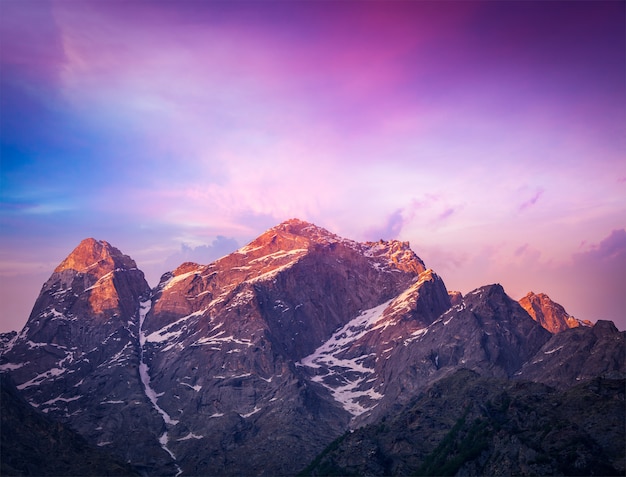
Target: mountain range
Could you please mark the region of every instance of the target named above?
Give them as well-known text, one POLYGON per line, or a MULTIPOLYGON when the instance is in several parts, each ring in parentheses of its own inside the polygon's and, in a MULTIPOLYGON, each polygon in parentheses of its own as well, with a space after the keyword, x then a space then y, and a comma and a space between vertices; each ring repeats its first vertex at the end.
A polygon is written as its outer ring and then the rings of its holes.
MULTIPOLYGON (((465 295, 447 290, 442 278, 424 264, 405 241, 358 242, 345 239, 311 223, 293 219, 273 227, 242 248, 210 264, 185 263, 165 274, 152 290, 134 261, 104 240, 84 239, 54 271, 43 287, 23 330, 0 337, 0 368, 11 404, 3 405, 2 475, 24 475, 14 457, 34 442, 14 428, 17 413, 39 430, 41 417, 77 437, 63 441, 92 447, 97 455, 111 458, 106 475, 124 475, 125 468, 142 475, 347 475, 430 475, 539 474, 624 475, 624 422, 625 334, 608 321, 592 323, 575 319, 545 295, 530 293, 518 302, 510 298, 499 284, 485 285, 465 295), (538 429, 527 426, 534 418, 538 429)), ((41 462, 32 465, 30 474, 60 475, 41 462)))

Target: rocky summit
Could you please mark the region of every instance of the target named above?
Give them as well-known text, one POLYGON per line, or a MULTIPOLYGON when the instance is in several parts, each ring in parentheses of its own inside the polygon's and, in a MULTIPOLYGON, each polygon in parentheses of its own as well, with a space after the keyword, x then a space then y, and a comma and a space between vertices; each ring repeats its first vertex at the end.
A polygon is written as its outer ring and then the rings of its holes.
POLYGON ((534 320, 553 333, 557 333, 567 329, 582 326, 592 326, 592 323, 586 320, 579 320, 569 315, 561 305, 551 300, 550 297, 542 293, 537 294, 530 292, 519 300, 520 305, 525 309, 534 320))
MULTIPOLYGON (((480 287, 464 296, 447 290, 442 279, 413 252, 406 241, 354 242, 315 225, 295 219, 279 224, 235 252, 209 264, 185 263, 165 274, 152 290, 133 260, 103 240, 85 239, 57 268, 44 285, 23 331, 3 336, 0 369, 15 382, 16 392, 40 414, 73 430, 83 441, 144 475, 292 475, 304 470, 320 476, 320 464, 373 475, 411 473, 432 462, 428 458, 458 425, 454 440, 473 432, 468 418, 493 419, 480 405, 476 383, 485 383, 489 398, 497 401, 496 388, 511 387, 510 396, 517 400, 516 385, 563 403, 583 395, 585 406, 606 405, 589 391, 566 394, 570 388, 599 379, 614 383, 625 377, 624 335, 609 322, 556 331, 539 318, 538 309, 547 317, 545 299, 528 311, 533 298, 517 303, 497 284, 480 287), (338 441, 389 421, 401 426, 417 403, 427 408, 431 391, 460 372, 471 373, 471 386, 451 386, 454 398, 465 403, 446 419, 430 418, 439 431, 411 436, 412 447, 402 448, 413 464, 373 465, 380 455, 350 444, 354 465, 324 457, 338 441)), ((467 464, 454 466, 476 475, 480 467, 471 459, 494 463, 491 469, 507 473, 506 462, 488 456, 503 448, 490 441, 466 455, 467 464)), ((596 469, 624 471, 624 459, 614 453, 619 432, 608 439, 594 438, 595 451, 611 456, 610 465, 596 469)), ((509 472, 534 473, 543 468, 511 461, 509 472)), ((517 428, 491 420, 488 428, 513 435, 517 428)), ((623 393, 610 396, 622 403, 614 418, 623 422, 623 393)), ((587 459, 581 469, 592 471, 597 461, 587 459)), ((512 413, 512 419, 526 414, 512 413)))

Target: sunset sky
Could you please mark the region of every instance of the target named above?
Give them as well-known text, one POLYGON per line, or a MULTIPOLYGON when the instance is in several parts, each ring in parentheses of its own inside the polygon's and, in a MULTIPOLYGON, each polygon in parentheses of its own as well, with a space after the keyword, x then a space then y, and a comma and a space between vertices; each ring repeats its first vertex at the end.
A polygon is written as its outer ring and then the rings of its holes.
POLYGON ((86 236, 108 241, 133 258, 154 287, 161 274, 188 260, 207 263, 241 246, 284 219, 298 217, 355 240, 401 239, 410 241, 412 249, 441 276, 449 289, 465 293, 484 284, 501 283, 512 298, 519 299, 529 291, 545 292, 578 319, 612 319, 622 331, 626 326, 626 9, 623 1, 456 2, 388 1, 72 1, 0 1, 0 142, 0 332, 23 327, 41 286, 61 260, 86 236))

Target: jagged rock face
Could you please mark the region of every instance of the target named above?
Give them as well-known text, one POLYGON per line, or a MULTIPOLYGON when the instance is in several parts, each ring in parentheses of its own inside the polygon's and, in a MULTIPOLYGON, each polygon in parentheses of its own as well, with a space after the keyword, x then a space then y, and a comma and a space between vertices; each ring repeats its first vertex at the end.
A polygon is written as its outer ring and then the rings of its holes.
POLYGON ((426 386, 461 368, 473 369, 482 375, 505 378, 510 377, 550 339, 550 333, 534 322, 520 306, 506 294, 500 285, 488 285, 468 293, 461 303, 440 314, 433 322, 406 335, 390 349, 379 378, 385 385, 385 395, 378 406, 356 421, 360 424, 374 422, 405 403, 426 386))
POLYGON ((461 304, 463 300, 463 296, 461 292, 457 291, 448 291, 449 296, 451 305, 454 306, 459 305, 461 304))
POLYGON ((415 282, 425 266, 404 242, 358 243, 343 239, 311 224, 293 220, 273 228, 240 250, 209 265, 185 264, 162 278, 143 322, 145 359, 151 374, 151 385, 159 395, 158 404, 164 411, 168 445, 184 472, 230 474, 292 474, 300 468, 303 457, 311 458, 344 429, 351 416, 331 395, 328 389, 311 381, 294 363, 311 353, 335 331, 365 310, 389 301, 415 282), (209 443, 212 450, 208 455, 198 450, 209 443), (281 437, 271 435, 279 428, 281 437))
POLYGON ((253 329, 250 316, 261 315, 264 329, 286 357, 296 360, 310 352, 337 327, 344 324, 361 310, 368 309, 394 297, 408 286, 417 275, 425 270, 424 264, 410 249, 407 243, 396 242, 358 243, 343 239, 325 230, 308 223, 292 220, 273 228, 240 250, 209 265, 184 264, 162 280, 151 311, 145 322, 146 333, 152 333, 192 314, 196 318, 201 314, 226 315, 224 322, 236 324, 244 323, 247 329, 239 331, 252 335, 253 329), (227 319, 235 311, 237 315, 227 319), (248 320, 240 319, 244 314, 248 320))
POLYGON ((582 326, 592 326, 591 322, 584 320, 579 320, 569 315, 561 305, 553 301, 546 295, 542 293, 538 294, 531 292, 519 300, 520 305, 526 310, 531 317, 549 331, 553 333, 558 333, 567 329, 582 326))
POLYGON ((321 384, 330 390, 337 402, 354 416, 359 416, 374 408, 383 408, 382 402, 396 399, 394 393, 390 393, 390 382, 385 379, 388 374, 397 372, 395 359, 391 359, 395 350, 404 345, 409 337, 430 325, 440 314, 451 306, 445 286, 440 278, 429 269, 419 275, 414 283, 396 297, 357 315, 345 325, 337 330, 332 336, 311 354, 302 359, 300 363, 311 376, 312 380, 321 384))
POLYGON ((9 331, 11 332, 4 333, 0 333, 0 354, 2 354, 15 340, 17 336, 17 332, 15 331, 9 331))
POLYGON ((528 315, 517 302, 508 297, 501 285, 490 285, 476 290, 465 296, 463 309, 451 311, 450 317, 442 316, 442 323, 449 321, 455 314, 474 318, 476 324, 474 328, 480 335, 480 340, 466 340, 480 345, 477 355, 485 358, 488 363, 487 368, 492 366, 502 371, 504 376, 511 377, 551 336, 529 319, 528 315))
POLYGON ((90 349, 98 346, 113 332, 130 321, 137 312, 137 297, 149 294, 149 287, 142 272, 138 270, 134 261, 106 242, 86 239, 57 267, 48 281, 44 284, 22 335, 27 334, 30 341, 81 347, 90 349))
POLYGON ((28 380, 27 389, 49 378, 66 374, 69 365, 75 367, 80 365, 91 368, 100 364, 107 354, 133 347, 131 337, 135 334, 139 297, 151 293, 141 271, 137 269, 134 261, 106 242, 86 239, 58 266, 43 287, 24 328, 4 354, 3 361, 13 363, 4 367, 12 370, 13 377, 21 386, 28 380), (52 369, 58 370, 47 376, 41 374, 52 369), (102 351, 106 343, 106 351, 102 351))
POLYGON ((521 379, 542 382, 563 389, 569 387, 573 383, 584 381, 600 376, 615 378, 626 378, 626 332, 619 332, 612 322, 600 320, 592 327, 580 327, 569 329, 555 335, 538 351, 536 355, 525 364, 517 375, 521 379))
POLYGON ((137 269, 134 261, 106 242, 87 238, 59 265, 43 287, 24 329, 11 342, 0 359, 0 368, 9 371, 23 395, 34 407, 52 417, 68 423, 92 444, 111 450, 124 460, 131 460, 141 467, 152 469, 159 461, 166 466, 170 458, 159 444, 157 435, 151 443, 146 437, 146 430, 160 425, 159 416, 149 404, 138 376, 140 353, 138 339, 138 309, 141 296, 149 296, 150 290, 142 272, 137 269))

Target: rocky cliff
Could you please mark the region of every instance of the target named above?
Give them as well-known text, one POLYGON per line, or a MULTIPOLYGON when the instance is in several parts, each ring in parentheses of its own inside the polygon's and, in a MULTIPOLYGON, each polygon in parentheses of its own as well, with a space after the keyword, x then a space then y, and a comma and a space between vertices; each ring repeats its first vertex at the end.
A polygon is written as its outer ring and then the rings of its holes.
POLYGON ((558 333, 567 329, 583 326, 592 326, 591 322, 584 320, 579 320, 569 315, 565 310, 563 306, 551 300, 549 296, 542 293, 537 294, 530 292, 519 300, 520 305, 526 310, 531 317, 549 331, 553 333, 558 333))

